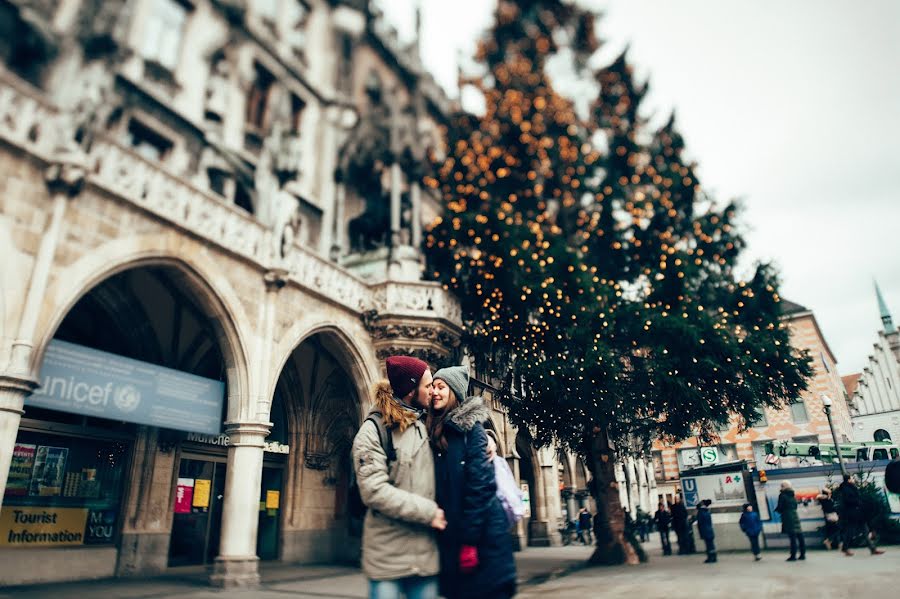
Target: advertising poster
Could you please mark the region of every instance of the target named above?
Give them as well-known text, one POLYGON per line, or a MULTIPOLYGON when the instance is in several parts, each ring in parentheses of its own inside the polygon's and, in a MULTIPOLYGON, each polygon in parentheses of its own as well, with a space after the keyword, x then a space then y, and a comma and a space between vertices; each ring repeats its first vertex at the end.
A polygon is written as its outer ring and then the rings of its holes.
POLYGON ((521 483, 521 488, 522 500, 524 508, 524 518, 531 518, 530 495, 529 487, 528 483, 521 483))
POLYGON ((710 499, 715 507, 740 507, 747 501, 747 497, 744 480, 744 475, 740 470, 735 472, 701 475, 690 477, 682 477, 681 482, 685 497, 685 503, 687 507, 696 507, 701 500, 710 499))
POLYGON ((267 510, 276 510, 279 508, 280 500, 280 492, 277 490, 266 490, 266 500, 265 505, 267 510))
POLYGON ((194 484, 192 506, 198 508, 208 508, 210 504, 211 480, 201 479, 197 479, 194 484))
POLYGON ((45 446, 37 446, 32 476, 28 495, 37 496, 56 496, 61 494, 65 473, 65 467, 68 455, 68 448, 45 446))
POLYGON ((84 541, 88 510, 82 508, 33 507, 4 506, 0 514, 0 547, 56 547, 82 545, 84 541))
POLYGON ((174 513, 179 514, 190 513, 194 494, 194 479, 188 478, 178 478, 177 482, 174 509, 174 513))
POLYGON ((26 405, 90 416, 191 432, 219 434, 225 388, 223 382, 201 377, 54 339, 48 345, 39 376, 40 387, 24 401, 26 405))
POLYGON ((36 445, 22 444, 17 443, 14 447, 5 494, 7 496, 24 496, 28 494, 35 459, 36 449, 36 445))
POLYGON ((117 511, 110 509, 93 509, 89 511, 85 533, 85 544, 97 545, 98 544, 110 544, 114 542, 114 537, 117 518, 117 511))

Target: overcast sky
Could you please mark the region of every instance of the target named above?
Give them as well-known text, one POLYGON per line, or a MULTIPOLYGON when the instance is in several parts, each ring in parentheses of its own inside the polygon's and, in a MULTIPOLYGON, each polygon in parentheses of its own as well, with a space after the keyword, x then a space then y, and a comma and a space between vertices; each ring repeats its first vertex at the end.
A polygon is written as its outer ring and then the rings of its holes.
MULTIPOLYGON (((606 44, 601 55, 609 59, 627 45, 639 75, 650 77, 651 92, 644 104, 659 117, 674 109, 691 157, 699 163, 702 185, 720 199, 744 198, 749 260, 775 261, 781 271, 783 296, 813 309, 844 375, 861 370, 881 327, 872 281, 876 278, 900 325, 900 79, 900 0, 761 0, 751 1, 723 0, 593 0, 587 4, 604 9, 599 31, 606 44)), ((489 0, 421 0, 423 11, 421 50, 424 62, 451 95, 455 95, 456 55, 470 56, 478 36, 490 24, 494 3, 489 0)), ((378 2, 406 39, 412 36, 416 0, 382 0, 378 2)))

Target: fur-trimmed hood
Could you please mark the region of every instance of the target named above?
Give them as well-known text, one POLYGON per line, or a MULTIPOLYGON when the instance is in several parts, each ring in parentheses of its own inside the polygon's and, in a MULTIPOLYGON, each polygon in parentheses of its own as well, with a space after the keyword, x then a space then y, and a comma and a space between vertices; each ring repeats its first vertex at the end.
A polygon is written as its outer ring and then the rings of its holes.
POLYGON ((457 429, 463 431, 469 431, 473 429, 476 424, 486 422, 489 417, 489 410, 480 396, 468 398, 448 415, 448 421, 457 429))
POLYGON ((401 433, 412 424, 420 417, 420 413, 414 411, 405 407, 394 397, 393 390, 390 384, 386 379, 377 383, 374 389, 373 398, 373 409, 370 411, 380 413, 387 428, 398 427, 401 433))

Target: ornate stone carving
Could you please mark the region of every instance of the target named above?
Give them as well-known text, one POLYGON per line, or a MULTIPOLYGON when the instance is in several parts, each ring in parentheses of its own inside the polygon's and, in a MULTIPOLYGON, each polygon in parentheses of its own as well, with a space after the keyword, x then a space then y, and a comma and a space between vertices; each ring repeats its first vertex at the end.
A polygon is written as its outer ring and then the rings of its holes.
POLYGON ((255 211, 256 216, 272 233, 271 253, 274 257, 284 258, 293 246, 293 242, 299 230, 299 200, 283 188, 286 183, 297 178, 301 171, 301 149, 299 137, 286 126, 291 120, 291 112, 288 95, 283 92, 274 116, 271 130, 264 142, 262 151, 256 169, 254 180, 256 190, 255 211))

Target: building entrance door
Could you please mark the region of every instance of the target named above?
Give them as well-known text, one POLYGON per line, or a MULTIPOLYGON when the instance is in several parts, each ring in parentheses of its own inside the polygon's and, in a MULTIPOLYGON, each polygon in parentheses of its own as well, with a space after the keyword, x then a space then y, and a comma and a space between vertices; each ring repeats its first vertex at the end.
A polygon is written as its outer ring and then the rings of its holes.
POLYGON ((283 467, 263 467, 259 514, 257 544, 257 555, 262 560, 277 560, 279 556, 279 526, 281 511, 281 496, 283 473, 283 467))
POLYGON ((174 506, 174 514, 169 553, 169 566, 198 565, 211 563, 218 554, 226 471, 226 463, 197 459, 181 459, 174 506))

